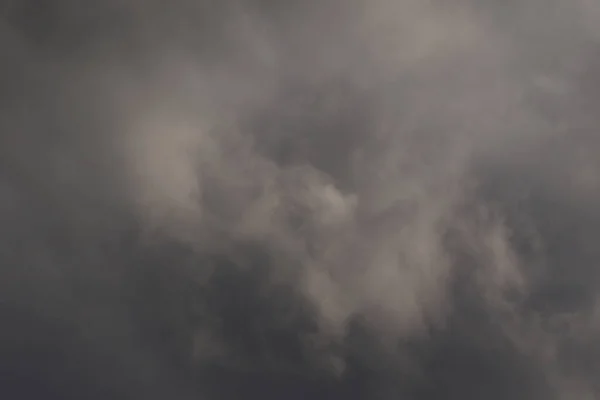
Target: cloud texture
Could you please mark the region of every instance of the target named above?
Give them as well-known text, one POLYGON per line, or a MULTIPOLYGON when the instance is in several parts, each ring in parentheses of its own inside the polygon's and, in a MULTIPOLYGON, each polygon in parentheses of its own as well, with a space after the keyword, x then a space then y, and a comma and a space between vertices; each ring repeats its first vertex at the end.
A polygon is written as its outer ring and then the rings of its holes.
POLYGON ((177 0, 171 2, 116 0, 101 2, 63 0, 54 2, 14 1, 3 6, 0 27, 2 101, 0 105, 0 293, 2 390, 11 398, 232 399, 236 398, 395 399, 599 399, 600 347, 594 342, 600 328, 597 237, 600 232, 600 140, 597 108, 600 91, 600 6, 592 1, 526 0, 522 1, 312 0, 302 2, 177 0))

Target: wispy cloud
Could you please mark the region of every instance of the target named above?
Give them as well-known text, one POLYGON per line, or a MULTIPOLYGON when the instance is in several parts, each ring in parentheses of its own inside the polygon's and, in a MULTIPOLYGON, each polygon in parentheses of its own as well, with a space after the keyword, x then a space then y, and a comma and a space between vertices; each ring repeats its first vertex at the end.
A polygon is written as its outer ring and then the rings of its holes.
MULTIPOLYGON (((593 339, 598 331, 596 235, 600 229, 597 119, 599 7, 592 1, 538 1, 506 2, 374 0, 284 2, 177 1, 171 3, 114 1, 98 4, 62 1, 43 6, 33 2, 11 2, 2 12, 3 49, 0 154, 1 270, 3 317, 14 330, 0 340, 9 348, 23 331, 29 331, 28 344, 56 347, 57 374, 76 376, 83 398, 96 385, 119 397, 237 396, 343 398, 507 398, 547 399, 596 398, 600 357, 593 339), (23 321, 23 314, 41 328, 32 328, 23 321), (45 333, 52 326, 62 327, 60 333, 45 333), (87 365, 75 374, 72 363, 87 365), (60 338, 75 343, 70 351, 60 338)), ((17 347, 14 357, 1 366, 8 371, 26 371, 50 391, 64 391, 38 359, 17 347)))

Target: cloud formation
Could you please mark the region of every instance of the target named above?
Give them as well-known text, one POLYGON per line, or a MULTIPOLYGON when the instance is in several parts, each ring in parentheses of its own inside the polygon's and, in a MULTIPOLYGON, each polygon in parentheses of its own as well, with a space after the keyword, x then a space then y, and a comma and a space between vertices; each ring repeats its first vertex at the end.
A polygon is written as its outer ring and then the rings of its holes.
POLYGON ((379 0, 281 2, 195 1, 152 2, 108 1, 101 4, 67 0, 52 3, 10 2, 2 9, 1 40, 6 60, 1 67, 0 137, 1 297, 3 326, 9 327, 0 339, 8 355, 1 365, 7 395, 52 398, 264 398, 546 399, 597 398, 600 355, 593 338, 598 334, 597 262, 600 258, 594 242, 600 228, 596 205, 600 197, 597 126, 599 6, 590 1, 565 2, 533 0, 519 2, 379 0))

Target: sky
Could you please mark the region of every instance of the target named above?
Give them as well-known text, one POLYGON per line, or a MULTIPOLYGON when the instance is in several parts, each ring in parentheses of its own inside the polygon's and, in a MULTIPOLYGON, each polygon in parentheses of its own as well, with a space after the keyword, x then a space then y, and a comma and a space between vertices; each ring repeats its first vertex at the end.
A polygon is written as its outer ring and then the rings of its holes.
POLYGON ((600 332, 600 210, 600 116, 600 3, 587 0, 478 0, 304 0, 52 1, 5 1, 0 8, 0 320, 0 391, 6 399, 239 399, 418 400, 453 399, 594 400, 600 398, 600 347, 595 339, 600 332))

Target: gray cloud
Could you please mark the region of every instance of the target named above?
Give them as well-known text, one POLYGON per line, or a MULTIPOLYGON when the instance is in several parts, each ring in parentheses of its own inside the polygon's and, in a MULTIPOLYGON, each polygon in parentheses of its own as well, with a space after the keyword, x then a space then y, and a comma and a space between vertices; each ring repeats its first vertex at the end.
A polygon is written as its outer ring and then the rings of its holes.
POLYGON ((182 1, 172 3, 112 1, 92 6, 90 2, 11 2, 2 11, 2 101, 0 111, 0 177, 2 317, 9 328, 2 338, 6 393, 32 389, 30 397, 205 398, 439 398, 596 399, 598 363, 597 251, 599 176, 596 105, 599 7, 590 1, 452 2, 332 0, 291 3, 182 1))

